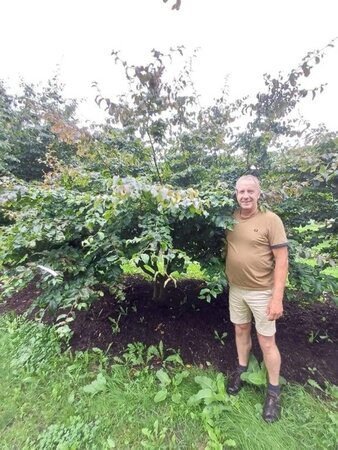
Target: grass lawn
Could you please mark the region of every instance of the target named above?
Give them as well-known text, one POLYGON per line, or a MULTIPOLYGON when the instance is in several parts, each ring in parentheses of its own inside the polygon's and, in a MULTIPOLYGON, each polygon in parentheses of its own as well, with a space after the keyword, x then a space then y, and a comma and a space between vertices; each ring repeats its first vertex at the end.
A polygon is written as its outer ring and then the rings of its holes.
POLYGON ((151 362, 150 353, 137 351, 137 346, 131 346, 120 361, 112 361, 99 349, 73 354, 69 351, 61 352, 59 339, 52 328, 11 316, 2 316, 0 320, 0 349, 1 353, 0 370, 0 429, 1 449, 81 450, 128 449, 187 449, 196 450, 201 449, 218 450, 230 448, 263 450, 294 449, 336 449, 338 444, 336 431, 338 423, 336 388, 328 386, 325 395, 318 396, 299 385, 285 385, 283 392, 283 419, 277 423, 269 425, 262 420, 261 414, 264 392, 260 387, 247 385, 237 397, 228 397, 224 392, 225 378, 211 369, 207 371, 181 364, 178 357, 176 363, 164 361, 164 367, 150 368, 151 362))
MULTIPOLYGON (((175 272, 175 278, 180 279, 184 278, 191 279, 202 279, 200 280, 206 279, 208 275, 201 268, 200 264, 197 262, 193 262, 188 265, 187 269, 186 274, 182 274, 178 272, 175 272)), ((129 275, 139 275, 147 279, 151 279, 144 271, 143 273, 142 269, 138 268, 133 261, 128 261, 123 264, 122 267, 124 274, 129 275)))

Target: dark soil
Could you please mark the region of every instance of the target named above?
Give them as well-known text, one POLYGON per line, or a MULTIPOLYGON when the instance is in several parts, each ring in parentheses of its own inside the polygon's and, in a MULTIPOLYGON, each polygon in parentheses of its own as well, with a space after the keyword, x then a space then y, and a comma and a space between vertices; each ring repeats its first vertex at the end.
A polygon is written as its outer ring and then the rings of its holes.
MULTIPOLYGON (((236 362, 236 356, 233 327, 229 320, 227 292, 210 304, 197 298, 202 283, 190 280, 180 282, 176 289, 172 288, 169 292, 168 300, 165 306, 158 306, 152 302, 152 287, 147 281, 129 277, 126 281, 126 300, 120 305, 108 292, 87 310, 78 312, 72 327, 74 333, 70 343, 74 350, 84 350, 95 346, 105 350, 109 347, 109 354, 118 355, 126 348, 127 344, 138 341, 148 345, 157 345, 162 339, 165 349, 171 348, 179 351, 185 363, 206 367, 209 363, 217 369, 227 373, 234 369, 236 362), (117 319, 121 311, 121 305, 128 315, 121 315, 119 334, 112 334, 112 319, 117 319), (215 336, 216 330, 220 336, 227 333, 223 344, 215 336)), ((324 303, 303 305, 298 302, 286 301, 284 316, 278 321, 276 338, 282 357, 282 374, 288 381, 304 383, 310 378, 323 385, 326 380, 338 385, 338 308, 328 300, 324 303)), ((21 314, 27 310, 38 293, 36 286, 32 285, 0 305, 0 313, 11 311, 21 314)), ((253 331, 253 352, 260 361, 261 353, 253 331)))

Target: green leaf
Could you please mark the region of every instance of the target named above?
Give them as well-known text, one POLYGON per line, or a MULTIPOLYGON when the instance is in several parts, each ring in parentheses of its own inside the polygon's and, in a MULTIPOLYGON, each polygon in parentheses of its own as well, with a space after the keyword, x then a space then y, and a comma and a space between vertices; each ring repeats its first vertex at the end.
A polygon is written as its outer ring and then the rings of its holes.
POLYGON ((168 395, 167 389, 163 389, 158 392, 157 393, 154 398, 155 403, 158 403, 164 401, 167 397, 167 393, 168 395))
POLYGON ((103 375, 102 373, 99 373, 94 381, 93 381, 89 384, 83 387, 83 391, 86 393, 94 395, 105 390, 106 388, 106 379, 103 375))
POLYGON ((333 397, 333 398, 338 399, 338 387, 335 385, 331 385, 327 386, 326 392, 333 397))
POLYGON ((200 385, 203 388, 201 389, 205 388, 214 389, 214 383, 212 379, 208 377, 204 376, 196 376, 194 379, 196 383, 200 385))
POLYGON ((179 404, 182 396, 178 391, 178 393, 174 393, 172 396, 172 401, 177 404, 179 404))
POLYGON ((159 352, 161 357, 163 358, 164 352, 164 347, 163 342, 161 339, 158 346, 159 352))
POLYGON ((254 373, 249 373, 248 376, 248 381, 253 384, 256 385, 260 386, 261 385, 266 385, 267 383, 266 374, 261 371, 260 372, 254 373))
POLYGON ((160 357, 160 353, 156 346, 152 345, 150 345, 147 351, 147 361, 150 361, 154 356, 156 357, 160 357))
POLYGON ((195 396, 196 400, 198 401, 204 399, 204 400, 207 399, 211 400, 214 399, 215 395, 213 391, 209 388, 204 388, 206 389, 201 389, 195 396))
POLYGON ((162 369, 161 369, 156 372, 157 379, 158 378, 163 386, 166 386, 170 384, 171 382, 171 381, 167 373, 162 369))
POLYGON ((108 256, 106 259, 106 261, 110 262, 114 262, 118 260, 118 256, 116 255, 111 255, 113 256, 108 256))
POLYGON ((247 372, 256 372, 260 370, 260 368, 259 364, 257 360, 253 354, 251 354, 249 360, 248 368, 247 372))
POLYGON ((249 372, 247 371, 242 373, 241 373, 240 377, 242 381, 248 382, 249 372))
POLYGON ((67 318, 69 316, 66 314, 62 314, 60 315, 56 318, 56 322, 57 321, 67 318))
POLYGON ((317 389, 321 391, 323 391, 323 390, 320 386, 316 381, 312 379, 308 379, 308 384, 317 389))
POLYGON ((184 363, 180 355, 178 354, 172 354, 174 355, 169 355, 169 356, 165 358, 165 362, 172 362, 180 365, 184 365, 184 363))
POLYGON ((227 447, 233 447, 233 448, 237 446, 237 444, 235 440, 231 439, 227 439, 224 443, 227 447))
POLYGON ((209 288, 203 288, 202 290, 201 288, 200 295, 208 294, 210 291, 210 289, 209 288))
POLYGON ((173 379, 173 383, 175 386, 179 386, 182 383, 183 379, 187 378, 189 376, 189 372, 187 371, 183 371, 176 374, 175 375, 173 379))
POLYGON ((191 396, 189 397, 191 398, 189 398, 187 403, 189 407, 190 406, 196 405, 201 401, 196 398, 196 394, 191 396))
POLYGON ((104 219, 108 221, 112 216, 113 214, 113 210, 111 209, 109 209, 105 211, 103 215, 104 219))
POLYGON ((149 255, 144 253, 145 254, 141 254, 140 257, 145 264, 148 264, 150 258, 149 255))
POLYGON ((161 275, 165 275, 165 259, 163 254, 161 254, 158 256, 157 263, 158 271, 161 275))
POLYGON ((149 265, 145 265, 144 268, 153 274, 155 274, 155 270, 151 267, 149 265))
POLYGON ((219 393, 220 394, 225 396, 225 390, 224 381, 224 377, 222 373, 218 373, 216 379, 216 383, 217 389, 219 393))

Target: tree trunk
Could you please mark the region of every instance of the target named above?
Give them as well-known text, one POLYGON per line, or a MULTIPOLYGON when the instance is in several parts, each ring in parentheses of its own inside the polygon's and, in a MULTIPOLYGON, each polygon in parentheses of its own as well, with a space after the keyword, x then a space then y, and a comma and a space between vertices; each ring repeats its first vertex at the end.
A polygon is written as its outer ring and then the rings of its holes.
POLYGON ((159 304, 163 304, 166 302, 167 296, 167 290, 164 285, 165 281, 166 281, 166 277, 159 275, 154 282, 153 289, 153 295, 152 300, 157 303, 159 304))

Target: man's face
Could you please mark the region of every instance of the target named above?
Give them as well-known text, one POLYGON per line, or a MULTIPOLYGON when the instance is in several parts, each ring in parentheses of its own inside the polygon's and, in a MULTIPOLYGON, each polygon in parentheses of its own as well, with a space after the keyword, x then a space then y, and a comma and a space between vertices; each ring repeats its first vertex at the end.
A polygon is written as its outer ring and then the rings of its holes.
POLYGON ((260 192, 257 186, 254 182, 249 180, 250 181, 240 181, 237 186, 236 191, 236 197, 240 207, 243 211, 248 212, 254 212, 257 208, 258 200, 260 196, 260 192))

